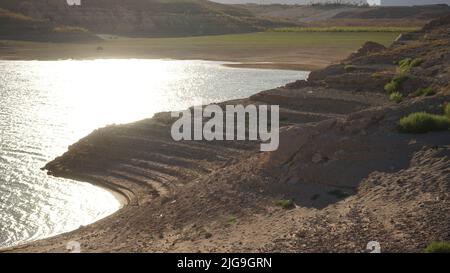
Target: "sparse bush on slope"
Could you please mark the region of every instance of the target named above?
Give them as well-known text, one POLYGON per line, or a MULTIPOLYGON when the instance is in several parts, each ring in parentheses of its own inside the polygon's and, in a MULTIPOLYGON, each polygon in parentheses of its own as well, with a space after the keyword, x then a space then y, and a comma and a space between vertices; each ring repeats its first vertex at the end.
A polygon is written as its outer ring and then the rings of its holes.
POLYGON ((435 92, 431 87, 427 87, 425 88, 421 88, 417 89, 414 93, 415 96, 431 96, 435 94, 435 92))
POLYGON ((53 30, 53 32, 60 33, 87 33, 88 31, 87 29, 80 27, 62 26, 58 27, 55 27, 53 30))
POLYGON ((398 92, 394 92, 390 94, 389 99, 391 102, 400 103, 403 99, 403 95, 400 93, 398 92))
POLYGON ((386 84, 384 88, 388 93, 389 94, 400 91, 403 83, 408 79, 408 77, 404 75, 397 75, 399 76, 395 76, 388 84, 386 84))
POLYGON ((450 129, 450 120, 447 116, 431 114, 424 112, 416 112, 418 113, 413 113, 407 116, 402 118, 399 122, 399 131, 406 133, 425 133, 433 131, 441 131, 450 129))
POLYGON ((349 64, 344 66, 344 70, 347 72, 351 72, 356 70, 356 66, 349 64))
POLYGON ((401 73, 406 73, 410 71, 411 69, 411 68, 419 66, 421 63, 422 65, 423 60, 419 58, 411 59, 413 58, 406 58, 404 59, 399 61, 398 64, 398 71, 401 73))
POLYGON ((450 253, 450 242, 432 242, 425 248, 425 252, 428 253, 450 253))
POLYGON ((279 200, 275 200, 274 203, 275 205, 283 208, 284 209, 290 209, 295 207, 294 202, 293 200, 281 199, 279 200))
POLYGON ((447 103, 444 108, 444 113, 446 116, 447 117, 450 119, 450 103, 447 103))

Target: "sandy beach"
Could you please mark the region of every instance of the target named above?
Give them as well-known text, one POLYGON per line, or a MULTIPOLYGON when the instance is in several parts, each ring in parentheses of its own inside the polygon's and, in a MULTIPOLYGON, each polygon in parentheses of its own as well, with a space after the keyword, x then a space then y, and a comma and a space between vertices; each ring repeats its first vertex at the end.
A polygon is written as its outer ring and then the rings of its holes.
POLYGON ((237 67, 268 68, 302 70, 315 70, 337 62, 359 48, 365 41, 370 40, 386 45, 391 43, 400 33, 252 33, 248 34, 237 34, 193 37, 171 38, 129 38, 117 37, 100 42, 84 43, 51 43, 16 41, 0 41, 0 59, 7 60, 47 60, 70 59, 125 59, 129 58, 148 59, 206 60, 242 63, 229 65, 237 67))

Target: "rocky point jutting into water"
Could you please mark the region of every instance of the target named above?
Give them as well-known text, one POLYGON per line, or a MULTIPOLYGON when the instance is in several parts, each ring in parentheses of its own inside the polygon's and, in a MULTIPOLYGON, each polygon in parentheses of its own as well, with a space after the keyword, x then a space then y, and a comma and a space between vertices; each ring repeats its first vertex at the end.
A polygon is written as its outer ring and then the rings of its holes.
POLYGON ((169 113, 160 113, 149 119, 130 124, 111 126, 99 129, 71 146, 68 151, 45 166, 49 174, 87 181, 112 188, 128 198, 129 204, 117 213, 94 224, 69 233, 16 248, 11 251, 65 251, 66 241, 79 240, 83 251, 207 251, 364 252, 369 241, 378 241, 383 252, 421 252, 430 241, 450 240, 450 130, 415 134, 399 132, 399 119, 412 113, 424 111, 438 115, 443 115, 443 108, 450 100, 450 16, 426 24, 422 31, 402 36, 389 49, 370 42, 341 63, 311 73, 308 81, 299 81, 277 89, 265 91, 246 99, 227 103, 279 104, 281 111, 280 147, 276 152, 262 153, 256 143, 233 141, 225 142, 173 141, 170 136, 171 119, 169 113), (389 83, 396 86, 396 102, 390 102, 384 88, 389 83), (422 89, 433 90, 422 97, 422 89))

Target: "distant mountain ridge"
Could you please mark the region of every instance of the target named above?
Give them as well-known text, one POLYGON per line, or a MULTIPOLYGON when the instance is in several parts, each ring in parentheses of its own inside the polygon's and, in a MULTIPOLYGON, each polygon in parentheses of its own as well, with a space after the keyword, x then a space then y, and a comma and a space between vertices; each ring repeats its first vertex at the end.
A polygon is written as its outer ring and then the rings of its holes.
POLYGON ((390 25, 391 23, 407 25, 412 23, 421 24, 450 12, 450 7, 446 5, 438 5, 407 7, 375 7, 337 4, 329 5, 228 5, 202 0, 82 0, 81 5, 69 5, 66 0, 0 0, 0 39, 52 41, 82 41, 97 40, 96 34, 108 34, 131 37, 186 36, 208 35, 262 31, 272 28, 318 24, 332 25, 343 24, 379 24, 390 25))
POLYGON ((450 13, 450 6, 443 4, 435 5, 407 6, 385 6, 373 8, 365 10, 364 9, 347 12, 343 12, 338 14, 333 18, 343 18, 378 19, 390 19, 413 18, 417 18, 426 19, 437 18, 446 14, 450 13))
POLYGON ((380 0, 380 5, 385 6, 405 6, 424 5, 443 4, 450 4, 450 0, 380 0))
POLYGON ((236 5, 250 11, 256 16, 267 18, 272 18, 278 20, 283 20, 299 24, 334 24, 351 23, 364 24, 364 22, 371 24, 377 24, 376 21, 380 24, 382 20, 386 21, 381 24, 389 26, 392 23, 399 24, 407 26, 418 22, 422 24, 450 13, 450 6, 444 4, 436 5, 425 5, 408 7, 406 6, 369 6, 327 5, 323 6, 299 5, 261 5, 250 4, 246 5, 236 5))
POLYGON ((70 6, 63 0, 34 1, 30 0, 0 0, 0 8, 28 16, 37 20, 43 20, 56 25, 64 25, 81 27, 95 33, 103 33, 142 37, 149 36, 179 36, 236 33, 248 32, 261 30, 270 27, 293 25, 289 23, 257 18, 247 10, 239 7, 224 5, 203 0, 97 0, 83 1, 81 6, 70 6))

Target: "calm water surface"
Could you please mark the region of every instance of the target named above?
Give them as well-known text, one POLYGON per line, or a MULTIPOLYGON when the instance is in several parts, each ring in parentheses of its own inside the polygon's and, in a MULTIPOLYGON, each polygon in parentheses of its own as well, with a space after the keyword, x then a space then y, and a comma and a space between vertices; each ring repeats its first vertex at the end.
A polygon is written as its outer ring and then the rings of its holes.
POLYGON ((99 127, 114 123, 124 123, 150 117, 156 112, 183 109, 189 106, 193 97, 202 98, 204 103, 214 102, 245 97, 265 89, 276 87, 307 76, 306 72, 279 70, 240 69, 223 67, 220 62, 157 60, 110 60, 68 61, 0 61, 0 248, 63 233, 93 222, 114 212, 122 205, 110 192, 86 183, 51 177, 39 169, 49 161, 67 150, 67 146, 99 127))

